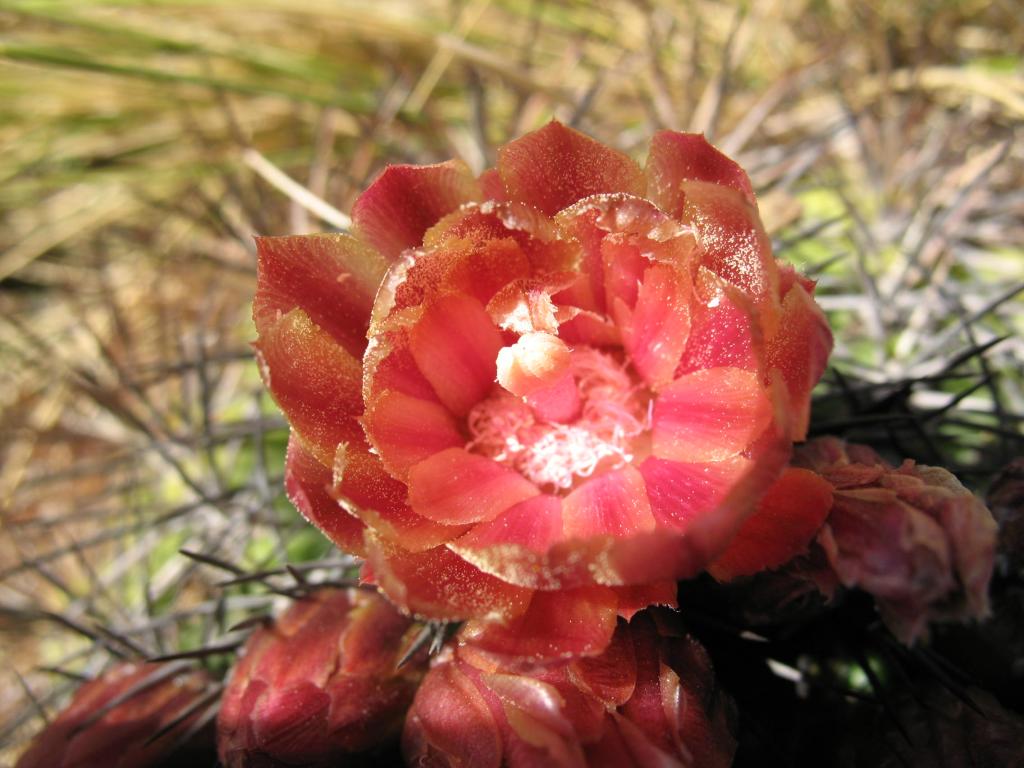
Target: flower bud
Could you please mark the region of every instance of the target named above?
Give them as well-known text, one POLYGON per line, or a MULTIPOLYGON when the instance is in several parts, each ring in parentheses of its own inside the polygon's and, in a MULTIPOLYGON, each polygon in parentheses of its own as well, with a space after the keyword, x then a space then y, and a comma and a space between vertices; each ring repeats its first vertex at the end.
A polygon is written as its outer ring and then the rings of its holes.
POLYGON ((510 657, 484 653, 469 642, 443 654, 425 678, 408 716, 403 737, 403 751, 408 764, 438 766, 556 766, 560 768, 575 766, 688 766, 694 768, 717 768, 730 765, 736 747, 732 701, 717 688, 710 661, 703 648, 676 625, 676 615, 657 608, 636 614, 629 623, 620 620, 612 642, 601 655, 544 665, 529 665, 510 657))
POLYGON ((200 716, 212 682, 206 674, 177 664, 137 663, 121 663, 102 676, 84 684, 76 692, 71 702, 35 739, 17 763, 15 768, 142 768, 161 764, 189 745, 181 743, 200 716))
POLYGON ((400 731, 403 718, 422 673, 422 660, 396 668, 413 636, 413 624, 377 594, 358 590, 323 589, 297 602, 273 624, 257 630, 249 640, 226 690, 217 723, 218 753, 227 768, 246 768, 281 765, 334 766, 341 760, 387 748, 400 731))
POLYGON ((825 553, 832 572, 816 575, 825 592, 837 584, 860 588, 874 595, 882 618, 895 635, 908 644, 927 632, 928 621, 978 619, 989 615, 988 586, 993 569, 997 527, 989 510, 945 469, 919 465, 908 459, 899 467, 890 466, 868 447, 848 445, 835 438, 821 438, 799 449, 793 462, 817 472, 833 486, 833 504, 817 541, 825 553))

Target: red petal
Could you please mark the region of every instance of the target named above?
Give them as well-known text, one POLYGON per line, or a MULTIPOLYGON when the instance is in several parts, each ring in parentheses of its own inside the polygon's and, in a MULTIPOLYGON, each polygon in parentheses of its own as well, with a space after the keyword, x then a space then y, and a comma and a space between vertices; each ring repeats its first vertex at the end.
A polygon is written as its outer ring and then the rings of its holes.
POLYGON ((806 291, 799 285, 794 285, 784 299, 777 333, 767 341, 767 370, 778 368, 781 372, 789 393, 789 411, 793 420, 791 428, 794 440, 803 440, 806 436, 810 413, 810 393, 824 372, 832 345, 832 336, 825 315, 806 291))
POLYGON ((302 308, 314 323, 324 330, 353 355, 361 356, 366 344, 366 333, 374 298, 386 271, 386 264, 379 254, 349 235, 319 235, 257 238, 256 243, 259 256, 257 289, 253 307, 254 323, 261 334, 285 314, 296 308, 302 308))
POLYGON ((519 503, 539 494, 538 488, 517 472, 485 457, 470 453, 461 448, 450 448, 434 455, 410 468, 408 483, 410 504, 416 513, 436 522, 454 525, 490 520, 519 503))
POLYGON ((771 246, 755 208, 733 189, 699 181, 687 181, 682 184, 685 202, 682 218, 696 229, 698 245, 703 251, 701 264, 758 301, 774 301, 778 294, 778 277, 776 265, 771 253, 771 246))
POLYGON ((645 171, 648 181, 648 196, 664 211, 675 217, 680 217, 685 199, 680 184, 685 181, 696 180, 729 187, 737 191, 752 205, 756 204, 750 180, 740 166, 707 142, 702 134, 660 131, 653 136, 645 171))
POLYGON ((355 203, 352 210, 354 229, 361 239, 375 247, 388 261, 393 261, 404 249, 417 247, 422 243, 424 233, 444 216, 468 201, 479 199, 480 188, 466 166, 457 160, 439 164, 423 166, 407 165, 393 165, 386 167, 355 203))
POLYGON ((702 267, 697 280, 702 289, 700 298, 694 297, 691 327, 686 347, 676 372, 677 376, 707 368, 728 367, 755 370, 760 362, 759 353, 762 343, 757 317, 751 304, 743 295, 702 267))
POLYGON ((827 517, 832 504, 832 487, 827 481, 809 470, 789 468, 775 484, 766 491, 753 515, 746 520, 727 550, 707 569, 719 580, 727 580, 780 566, 805 551, 827 517))
POLYGON ((418 553, 406 552, 368 532, 368 560, 376 581, 391 601, 419 616, 436 619, 457 620, 478 617, 490 620, 507 620, 522 613, 526 608, 531 594, 530 590, 511 585, 482 572, 443 546, 418 553))
POLYGON ((637 664, 634 647, 628 626, 625 622, 619 621, 609 646, 600 655, 592 658, 583 658, 573 661, 569 667, 570 678, 576 686, 596 697, 608 708, 620 707, 632 696, 636 682, 637 664))
POLYGON ((425 312, 411 332, 410 348, 420 370, 436 391, 442 402, 457 415, 464 415, 491 390, 496 379, 496 357, 503 344, 501 334, 481 304, 468 296, 451 295, 433 303, 425 312))
POLYGON ((671 381, 687 342, 690 328, 689 290, 678 271, 666 265, 659 264, 646 268, 638 293, 635 308, 630 312, 617 312, 629 318, 619 324, 625 349, 640 375, 655 388, 671 381))
POLYGON ((771 403, 755 373, 735 368, 713 368, 685 375, 663 389, 655 401, 652 422, 652 449, 655 456, 680 462, 702 462, 719 461, 735 455, 747 448, 767 427, 773 415, 771 403))
POLYGON ((609 643, 615 630, 617 597, 610 587, 593 586, 549 592, 535 592, 525 613, 507 624, 476 620, 467 624, 461 635, 463 640, 485 650, 518 658, 543 659, 567 658, 600 653, 609 643))
POLYGON ((637 470, 628 465, 585 481, 563 499, 563 522, 566 536, 583 538, 596 535, 608 535, 623 537, 642 531, 653 530, 655 523, 648 501, 643 478, 637 470))
POLYGON ((328 489, 333 485, 331 472, 302 447, 301 442, 292 434, 289 439, 285 468, 285 488, 289 499, 306 519, 322 531, 342 550, 363 557, 365 553, 363 545, 363 523, 344 509, 330 494, 328 489))
POLYGON ((680 531, 684 531, 690 521, 701 515, 713 512, 725 499, 738 482, 749 470, 750 460, 738 455, 722 461, 691 464, 648 458, 639 468, 644 478, 653 514, 659 525, 680 531))
POLYGON ((349 502, 355 515, 384 539, 400 543, 404 549, 415 552, 433 548, 458 536, 467 529, 463 526, 451 526, 441 525, 416 514, 407 504, 408 489, 405 483, 397 480, 387 473, 379 457, 369 453, 365 443, 360 446, 349 445, 339 450, 334 467, 334 494, 349 502))
POLYGON ((507 194, 499 173, 496 168, 489 168, 480 175, 478 181, 482 189, 484 200, 492 200, 500 202, 507 200, 507 194))
POLYGON ((403 736, 403 753, 408 763, 433 764, 428 760, 432 749, 445 756, 442 763, 485 768, 498 768, 502 760, 502 746, 498 728, 488 706, 471 680, 451 662, 438 666, 428 673, 418 691, 408 718, 403 736))
POLYGON ((337 444, 362 439, 362 430, 356 420, 362 412, 361 382, 362 374, 360 361, 339 346, 332 337, 313 323, 305 313, 298 309, 290 312, 275 323, 266 327, 255 344, 261 373, 265 384, 309 451, 326 467, 332 464, 337 444))
POLYGON ((363 364, 364 374, 364 392, 376 393, 386 390, 394 390, 419 399, 441 403, 431 384, 420 371, 411 353, 408 344, 407 331, 395 331, 375 338, 375 344, 368 348, 364 356, 363 364))
POLYGON ((545 553, 552 543, 562 538, 562 526, 561 499, 555 496, 539 495, 528 499, 510 508, 492 520, 479 524, 456 542, 458 551, 515 545, 536 553, 545 553))
POLYGON ((507 144, 499 150, 498 169, 511 199, 524 202, 552 215, 580 200, 593 194, 623 192, 643 196, 645 181, 638 165, 625 155, 553 120, 546 126, 507 144))
POLYGON ((446 448, 464 445, 465 440, 459 432, 455 420, 445 407, 437 403, 419 399, 394 391, 384 391, 369 404, 363 419, 366 434, 380 455, 385 467, 398 477, 403 477, 411 466, 446 448))
POLYGON ((545 555, 554 542, 562 538, 561 498, 541 494, 522 502, 490 521, 476 525, 463 537, 449 544, 449 548, 483 571, 510 583, 525 587, 552 589, 562 586, 561 582, 553 576, 545 566, 545 555))

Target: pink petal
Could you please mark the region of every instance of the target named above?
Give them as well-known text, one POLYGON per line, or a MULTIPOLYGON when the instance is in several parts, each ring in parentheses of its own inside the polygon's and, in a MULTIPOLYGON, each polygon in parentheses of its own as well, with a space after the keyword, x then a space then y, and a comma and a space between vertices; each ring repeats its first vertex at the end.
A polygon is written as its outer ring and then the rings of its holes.
POLYGON ((259 256, 257 289, 253 307, 253 316, 257 329, 261 334, 283 315, 296 308, 302 308, 314 323, 328 333, 352 355, 361 356, 366 344, 366 337, 373 300, 386 270, 386 264, 379 254, 348 235, 319 235, 257 238, 256 243, 259 256))
POLYGON ((759 302, 768 302, 776 299, 778 292, 778 277, 776 265, 771 253, 771 245, 754 207, 739 193, 732 189, 701 181, 682 182, 685 203, 682 219, 692 225, 697 233, 697 241, 702 250, 701 264, 759 302))
POLYGON ((765 429, 773 418, 771 402, 754 373, 734 368, 712 368, 685 375, 663 389, 655 401, 652 428, 652 450, 656 457, 687 463, 719 461, 735 455, 747 448, 765 429))
POLYGON ((649 384, 656 388, 671 381, 686 345, 690 329, 689 288, 678 271, 666 265, 658 264, 646 268, 637 296, 635 308, 631 311, 615 313, 624 317, 619 322, 624 347, 637 370, 649 384))
POLYGON ((366 434, 380 455, 385 467, 398 477, 403 477, 411 466, 446 448, 464 445, 465 441, 453 417, 445 407, 437 403, 418 399, 396 391, 384 391, 368 404, 363 420, 366 434))
POLYGON ((441 404, 431 384, 421 373, 409 348, 407 331, 401 330, 375 337, 375 344, 367 349, 363 362, 364 392, 381 392, 385 390, 394 390, 421 400, 428 400, 441 404))
POLYGON ((362 412, 361 381, 362 375, 360 362, 338 344, 331 336, 314 324, 302 310, 296 309, 266 327, 255 344, 261 375, 267 387, 308 450, 324 465, 330 466, 339 443, 362 439, 362 430, 356 420, 362 412))
POLYGON ((493 519, 475 526, 455 543, 461 553, 473 549, 478 550, 515 545, 535 553, 545 553, 552 543, 562 538, 562 505, 560 497, 545 495, 537 495, 515 505, 493 519))
POLYGON ((305 518, 318 528, 342 550, 364 557, 363 536, 364 525, 360 520, 347 512, 330 494, 328 489, 332 486, 332 473, 303 448, 300 442, 293 433, 289 438, 285 467, 285 488, 289 499, 305 518))
POLYGON ((485 457, 470 453, 462 448, 448 448, 411 467, 408 480, 410 505, 417 514, 442 524, 455 525, 490 520, 519 503, 540 493, 535 485, 524 478, 519 473, 485 457))
POLYGON ((546 126, 507 144, 499 150, 498 170, 511 199, 528 203, 550 216, 584 198, 595 194, 621 192, 642 196, 645 184, 643 175, 636 163, 623 154, 553 120, 546 126))
POLYGON ((707 368, 728 367, 755 370, 760 362, 758 353, 762 343, 759 331, 759 324, 753 306, 734 288, 702 268, 697 281, 704 288, 702 297, 694 297, 692 320, 688 341, 676 372, 677 376, 707 368))
POLYGON ((459 295, 450 295, 435 302, 427 309, 411 331, 410 348, 420 370, 433 387, 444 404, 457 415, 464 415, 492 389, 496 376, 496 357, 503 344, 501 334, 481 304, 470 297, 459 295))
POLYGON ((462 537, 448 544, 449 548, 481 570, 510 583, 525 587, 555 589, 564 585, 545 565, 546 555, 551 546, 562 538, 561 498, 541 494, 521 502, 492 520, 476 525, 462 537))
POLYGON ((405 550, 416 552, 430 549, 453 539, 465 532, 466 527, 441 525, 416 514, 407 503, 408 489, 406 484, 392 477, 385 469, 379 457, 370 453, 364 442, 360 445, 349 445, 339 449, 334 466, 334 494, 349 503, 352 513, 384 539, 401 543, 405 550))
POLYGON ((432 748, 459 765, 498 768, 502 760, 502 744, 498 729, 489 707, 472 681, 452 663, 440 664, 427 675, 417 693, 403 733, 403 754, 411 765, 420 758, 428 764, 432 748))
POLYGON ((740 166, 707 142, 703 135, 699 134, 668 131, 659 131, 652 139, 645 172, 648 180, 648 195, 660 208, 676 218, 682 214, 684 199, 681 182, 694 180, 707 182, 731 188, 739 193, 752 205, 756 204, 750 180, 740 166))
POLYGON ((501 202, 507 200, 507 193, 497 168, 489 168, 482 173, 478 179, 480 185, 483 193, 483 199, 501 202))
POLYGON ((789 468, 762 497, 754 514, 748 517, 727 549, 707 570, 719 580, 727 580, 778 567, 805 552, 824 522, 831 508, 833 495, 831 485, 817 474, 805 469, 789 468))
POLYGON ((549 592, 535 592, 525 613, 506 624, 482 621, 472 621, 462 631, 462 640, 490 652, 537 660, 575 657, 600 653, 610 642, 615 629, 617 600, 614 592, 610 587, 593 586, 549 592))
POLYGON ((734 456, 722 461, 690 464, 664 460, 650 457, 639 468, 644 478, 653 515, 660 526, 683 531, 692 519, 704 514, 713 513, 725 499, 736 484, 749 470, 750 460, 740 456, 734 456))
POLYGON ((480 198, 480 188, 466 166, 457 160, 427 166, 399 165, 388 165, 353 205, 352 214, 354 229, 361 239, 373 246, 389 261, 393 261, 404 249, 417 247, 422 243, 424 233, 440 219, 463 204, 480 198))
POLYGON ((793 418, 792 431, 794 440, 803 440, 806 436, 810 414, 810 397, 811 391, 824 372, 832 346, 832 337, 827 320, 819 307, 800 285, 794 285, 784 299, 777 332, 767 341, 767 368, 781 370, 789 395, 789 412, 793 418))
POLYGON ((434 619, 463 620, 476 617, 497 621, 507 621, 522 613, 530 602, 531 590, 509 584, 484 573, 444 546, 418 553, 407 552, 391 543, 385 542, 368 531, 366 535, 368 550, 367 561, 379 586, 392 602, 416 615, 434 619))
POLYGON ((588 480, 568 494, 563 501, 563 515, 565 536, 583 538, 599 535, 623 537, 639 532, 653 529, 655 522, 648 502, 644 481, 640 473, 629 465, 588 480))
POLYGON ((636 684, 637 662, 633 643, 628 626, 623 620, 617 624, 612 640, 601 654, 595 657, 575 659, 569 667, 570 678, 576 686, 601 700, 607 708, 619 707, 631 698, 636 684))

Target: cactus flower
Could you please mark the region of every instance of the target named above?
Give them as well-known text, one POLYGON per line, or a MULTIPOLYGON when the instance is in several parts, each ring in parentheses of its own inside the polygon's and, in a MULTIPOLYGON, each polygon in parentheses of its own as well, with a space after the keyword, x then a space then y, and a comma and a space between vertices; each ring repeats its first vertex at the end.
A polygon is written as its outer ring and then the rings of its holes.
POLYGON ((908 644, 926 633, 929 621, 983 619, 989 612, 988 586, 993 571, 997 533, 996 523, 988 509, 946 470, 905 461, 898 468, 890 465, 868 447, 848 444, 835 438, 820 438, 798 449, 793 463, 816 472, 833 487, 832 506, 816 542, 826 555, 830 570, 815 574, 815 579, 826 592, 838 585, 861 588, 874 596, 882 618, 896 636, 908 644))
POLYGON ((271 625, 256 630, 247 642, 243 656, 231 675, 216 723, 219 758, 227 768, 250 768, 275 765, 330 766, 383 749, 396 739, 423 670, 423 658, 415 659, 400 669, 395 668, 411 642, 412 623, 375 593, 359 590, 321 589, 295 603, 271 625))
MULTIPOLYGON (((605 635, 587 640, 588 649, 608 643, 618 615, 674 599, 674 580, 695 575, 720 553, 788 460, 792 441, 806 434, 809 392, 823 371, 832 340, 823 316, 811 297, 814 284, 773 259, 747 174, 698 135, 664 131, 654 135, 645 170, 627 156, 555 121, 499 149, 497 167, 476 178, 460 163, 388 167, 352 208, 353 234, 259 238, 259 281, 254 307, 258 354, 265 382, 292 425, 286 484, 300 510, 343 548, 366 558, 363 575, 406 611, 426 617, 550 627, 549 638, 565 637, 560 608, 572 601, 557 594, 584 590, 588 617, 605 635)), ((581 649, 551 641, 548 651, 568 655, 581 649)))
POLYGON ((206 674, 180 664, 136 663, 121 663, 99 677, 83 684, 77 691, 69 705, 38 735, 16 764, 16 768, 146 768, 163 764, 189 745, 180 743, 200 714, 213 682, 206 674))
POLYGON ((679 628, 676 616, 661 608, 637 613, 630 622, 619 619, 611 644, 598 656, 536 666, 482 652, 469 643, 447 651, 426 676, 408 716, 403 737, 403 751, 408 765, 471 766, 482 768, 549 766, 553 768, 677 766, 692 768, 718 768, 730 765, 736 748, 733 703, 716 685, 711 663, 703 647, 679 628))

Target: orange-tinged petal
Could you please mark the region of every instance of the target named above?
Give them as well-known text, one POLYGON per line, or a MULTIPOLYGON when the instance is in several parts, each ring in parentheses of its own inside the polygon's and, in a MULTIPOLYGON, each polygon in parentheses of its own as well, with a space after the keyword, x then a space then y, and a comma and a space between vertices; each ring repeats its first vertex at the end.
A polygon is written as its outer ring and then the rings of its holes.
POLYGON ((677 376, 708 368, 727 367, 755 370, 761 362, 760 353, 764 346, 759 322, 751 302, 734 288, 702 268, 697 281, 704 288, 700 297, 694 296, 691 325, 687 344, 676 372, 677 376))
POLYGON ((448 525, 455 525, 490 520, 521 502, 539 494, 539 490, 519 473, 483 456, 470 453, 462 448, 448 448, 411 467, 408 480, 409 502, 416 513, 436 522, 448 525))
POLYGON ((325 466, 331 466, 337 444, 362 439, 362 430, 356 420, 362 412, 361 384, 362 372, 360 362, 338 344, 331 336, 314 324, 302 310, 295 309, 264 329, 255 345, 264 382, 295 431, 299 433, 307 449, 325 466))
POLYGON ((466 166, 457 160, 425 166, 401 165, 389 165, 362 194, 353 206, 352 213, 353 227, 360 238, 374 247, 388 260, 392 261, 405 249, 418 247, 422 242, 424 233, 439 220, 462 204, 479 198, 481 194, 479 186, 466 166))
POLYGON ((526 612, 507 624, 473 620, 462 631, 462 640, 488 651, 522 659, 549 659, 596 655, 607 647, 615 630, 617 614, 617 597, 610 587, 591 586, 568 590, 535 591, 526 612))
POLYGON ((466 527, 441 525, 415 513, 407 503, 408 490, 407 485, 388 474, 378 456, 371 454, 365 444, 359 445, 347 445, 340 448, 335 460, 333 495, 347 502, 352 514, 369 526, 384 539, 400 543, 407 551, 421 551, 433 548, 457 537, 466 531, 466 527))
POLYGON ((718 462, 683 463, 649 457, 639 468, 644 478, 653 514, 659 525, 673 529, 683 531, 695 517, 714 512, 741 478, 748 472, 751 461, 741 456, 734 456, 718 462))
POLYGON ((823 312, 801 285, 795 284, 783 300, 781 316, 777 331, 767 342, 767 370, 780 369, 789 394, 789 412, 793 421, 791 427, 794 441, 806 438, 810 415, 810 393, 824 372, 832 346, 832 335, 823 312))
POLYGON ((363 546, 363 523, 343 508, 328 491, 333 484, 332 472, 308 452, 293 433, 289 439, 285 467, 285 488, 289 499, 305 518, 318 528, 342 550, 362 557, 365 553, 363 546))
POLYGON ((655 401, 652 420, 652 449, 656 457, 679 462, 692 463, 719 461, 735 455, 747 448, 767 427, 772 417, 772 404, 755 373, 735 368, 714 368, 695 372, 681 377, 663 389, 655 401))
POLYGON ((651 386, 657 388, 671 381, 686 345, 690 329, 689 290, 679 271, 663 263, 647 267, 639 287, 635 306, 619 324, 625 349, 638 372, 651 386))
POLYGON ((481 550, 512 545, 524 548, 530 552, 544 554, 556 540, 562 539, 562 503, 559 497, 547 495, 536 495, 510 508, 493 519, 476 525, 455 543, 457 551, 464 554, 466 550, 481 550))
POLYGON ((432 303, 412 329, 410 341, 411 352, 425 378, 429 381, 443 403, 456 415, 464 415, 489 392, 495 382, 497 353, 503 346, 501 334, 482 305, 468 296, 451 295, 432 303))
POLYGON ((606 649, 599 656, 588 658, 580 658, 573 661, 568 668, 569 677, 577 687, 601 700, 606 707, 618 707, 628 701, 633 694, 636 683, 637 663, 633 641, 626 621, 619 621, 612 638, 606 649))
POLYGON ((733 189, 702 181, 685 181, 681 186, 686 199, 682 218, 696 229, 698 246, 702 249, 701 264, 759 302, 774 301, 778 294, 778 275, 769 240, 759 219, 756 209, 738 192, 733 189))
POLYGON ((404 477, 411 466, 446 448, 463 445, 466 441, 459 432, 457 424, 449 411, 439 403, 418 399, 397 391, 383 391, 368 405, 363 421, 367 436, 379 453, 386 468, 398 477, 404 477))
POLYGON ((682 182, 694 180, 707 182, 731 188, 741 194, 751 205, 756 204, 750 180, 740 166, 707 142, 702 134, 667 131, 657 132, 652 139, 645 171, 648 182, 648 196, 667 213, 678 218, 683 212, 684 193, 681 187, 682 182))
POLYGON ((805 552, 826 518, 832 505, 832 487, 825 479, 806 469, 788 468, 760 500, 754 514, 748 517, 727 549, 707 570, 719 580, 726 580, 781 566, 796 556, 805 552))
POLYGON ((640 167, 625 155, 573 129, 553 121, 546 126, 509 143, 499 149, 498 170, 511 199, 526 203, 552 215, 586 197, 597 194, 623 192, 639 196, 643 194, 645 183, 640 167))
POLYGON ((637 470, 628 465, 619 469, 610 471, 588 480, 568 494, 563 501, 563 523, 566 536, 582 538, 602 534, 622 537, 643 531, 653 530, 655 523, 648 500, 643 478, 637 470))
POLYGON ((281 317, 296 308, 302 309, 314 323, 328 333, 351 354, 360 357, 366 345, 366 337, 373 300, 386 270, 386 263, 380 255, 354 238, 340 234, 257 238, 258 278, 253 315, 257 329, 261 334, 281 317))
POLYGON ((531 591, 502 581, 479 570, 444 546, 418 553, 407 552, 368 531, 366 535, 368 554, 367 561, 371 568, 376 582, 392 602, 416 615, 437 619, 460 620, 477 617, 489 620, 506 621, 522 613, 529 603, 531 591))

